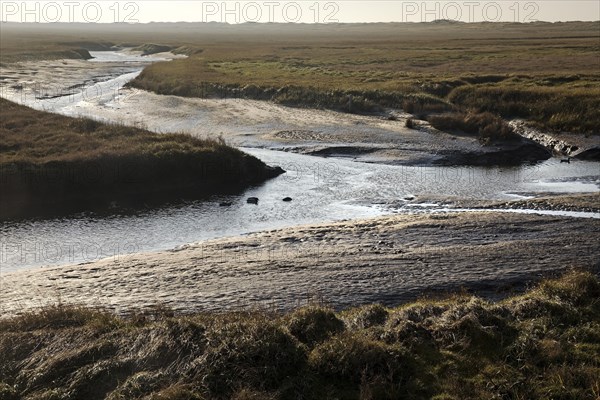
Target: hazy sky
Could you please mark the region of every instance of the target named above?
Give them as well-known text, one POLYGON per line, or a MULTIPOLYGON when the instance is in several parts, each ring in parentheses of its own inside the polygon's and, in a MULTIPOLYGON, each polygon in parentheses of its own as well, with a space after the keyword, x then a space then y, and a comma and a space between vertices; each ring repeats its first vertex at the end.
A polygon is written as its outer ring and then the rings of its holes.
POLYGON ((0 0, 0 20, 5 21, 34 22, 115 22, 188 21, 241 23, 246 22, 386 22, 395 21, 412 22, 431 21, 435 19, 452 19, 466 22, 481 21, 511 21, 526 22, 540 20, 545 21, 600 20, 600 1, 594 0, 488 1, 362 1, 358 0, 330 1, 301 0, 293 1, 260 0, 254 1, 200 1, 196 0, 178 1, 149 0, 137 1, 116 1, 112 0, 80 1, 65 0, 61 1, 16 1, 0 0))

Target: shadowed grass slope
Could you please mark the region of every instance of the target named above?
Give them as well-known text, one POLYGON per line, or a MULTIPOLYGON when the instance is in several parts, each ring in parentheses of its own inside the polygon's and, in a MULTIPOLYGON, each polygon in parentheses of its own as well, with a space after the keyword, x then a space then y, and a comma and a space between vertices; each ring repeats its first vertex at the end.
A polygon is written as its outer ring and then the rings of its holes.
POLYGON ((336 312, 319 305, 306 306, 286 314, 267 312, 236 312, 177 315, 161 309, 120 317, 100 310, 58 305, 0 320, 0 396, 4 399, 314 399, 393 399, 402 398, 469 399, 492 398, 530 399, 597 399, 600 389, 600 282, 597 275, 574 270, 557 279, 547 280, 524 294, 494 304, 465 294, 439 300, 424 300, 394 308, 372 305, 336 312))
POLYGON ((136 128, 106 124, 88 119, 76 119, 38 111, 0 99, 0 189, 5 212, 13 207, 26 207, 28 202, 43 200, 59 202, 74 198, 85 200, 92 198, 103 198, 113 200, 121 195, 139 195, 170 192, 174 197, 187 190, 208 194, 225 187, 243 186, 263 181, 278 174, 282 170, 268 167, 259 160, 225 144, 221 140, 195 138, 185 134, 156 134, 136 128))
POLYGON ((519 137, 507 123, 499 117, 489 112, 482 113, 448 113, 427 117, 432 126, 443 131, 458 131, 470 135, 478 136, 481 143, 488 143, 497 140, 501 140, 505 141, 512 140, 518 140, 519 137))

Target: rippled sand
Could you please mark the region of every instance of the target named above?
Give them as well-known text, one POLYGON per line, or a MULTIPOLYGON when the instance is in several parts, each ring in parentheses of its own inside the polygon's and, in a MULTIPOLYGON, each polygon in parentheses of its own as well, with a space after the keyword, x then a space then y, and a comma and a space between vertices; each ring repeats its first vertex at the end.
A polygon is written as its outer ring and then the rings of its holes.
POLYGON ((599 267, 600 220, 487 212, 426 215, 405 215, 310 226, 303 226, 193 244, 171 251, 123 256, 86 264, 24 271, 1 276, 0 310, 6 314, 48 303, 74 303, 112 308, 121 311, 160 304, 181 311, 241 308, 269 305, 288 308, 317 295, 337 307, 376 302, 392 305, 413 299, 423 294, 468 287, 483 295, 498 296, 509 286, 522 286, 527 281, 570 266, 599 267))

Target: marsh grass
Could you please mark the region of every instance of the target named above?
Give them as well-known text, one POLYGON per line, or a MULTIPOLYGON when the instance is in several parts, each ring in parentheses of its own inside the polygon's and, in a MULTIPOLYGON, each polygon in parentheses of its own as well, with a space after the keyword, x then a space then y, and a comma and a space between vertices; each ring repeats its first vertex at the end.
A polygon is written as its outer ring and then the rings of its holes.
POLYGON ((201 139, 183 134, 155 134, 142 129, 129 127, 117 124, 109 124, 86 118, 72 118, 31 109, 0 98, 0 133, 1 137, 0 152, 0 163, 5 164, 11 163, 39 165, 64 161, 69 162, 99 159, 112 156, 143 156, 161 158, 176 154, 200 154, 204 152, 218 152, 224 154, 242 155, 243 153, 228 146, 221 139, 201 139))
POLYGON ((246 399, 333 398, 356 399, 434 398, 439 399, 494 398, 534 399, 538 398, 593 399, 598 397, 600 369, 600 282, 596 275, 582 271, 572 271, 559 278, 547 280, 523 294, 494 303, 464 294, 437 299, 423 299, 400 307, 388 308, 376 304, 336 312, 320 304, 308 305, 287 313, 265 310, 178 315, 167 310, 141 311, 119 317, 111 312, 58 304, 0 319, 0 394, 6 399, 60 398, 115 399, 246 399))
POLYGON ((157 44, 142 44, 144 45, 137 46, 132 49, 134 50, 143 52, 142 53, 142 55, 149 55, 164 52, 168 52, 174 49, 170 46, 157 44))
POLYGON ((183 134, 156 134, 142 129, 103 123, 85 118, 71 118, 38 111, 0 99, 0 158, 2 215, 24 210, 28 207, 35 208, 41 201, 59 203, 74 200, 84 202, 93 199, 112 201, 121 197, 156 195, 169 192, 174 199, 188 191, 209 194, 227 187, 241 187, 260 182, 277 175, 280 171, 269 168, 259 160, 227 145, 222 139, 201 139, 183 134))
POLYGON ((529 119, 543 129, 597 134, 600 121, 595 110, 600 107, 600 92, 597 88, 600 77, 591 75, 578 77, 575 85, 570 76, 546 74, 542 75, 464 76, 441 78, 414 73, 399 77, 393 72, 382 74, 378 80, 355 80, 353 74, 370 74, 365 70, 346 75, 341 64, 338 78, 321 77, 311 69, 305 72, 283 69, 285 73, 275 74, 280 65, 262 69, 253 64, 236 65, 232 63, 205 65, 204 57, 151 65, 129 85, 163 94, 207 98, 244 98, 273 101, 284 105, 321 108, 354 113, 370 113, 379 112, 386 108, 396 108, 415 115, 455 111, 483 113, 490 112, 508 119, 517 117, 529 119))
POLYGON ((496 141, 502 141, 517 140, 519 137, 508 124, 501 118, 489 112, 482 113, 450 113, 433 115, 428 117, 428 121, 437 129, 444 131, 456 132, 456 131, 470 135, 477 136, 482 143, 490 143, 496 141))
POLYGON ((598 134, 599 83, 598 62, 598 22, 585 22, 512 24, 508 23, 334 24, 330 25, 276 24, 154 24, 72 27, 59 24, 4 24, 0 37, 0 63, 65 56, 81 58, 80 49, 108 49, 115 44, 152 52, 169 48, 190 58, 154 64, 143 71, 130 85, 160 93, 194 97, 236 97, 275 101, 286 105, 325 108, 354 113, 374 113, 386 108, 402 109, 416 116, 445 112, 491 112, 506 118, 518 117, 529 119, 543 129, 598 134), (353 97, 352 106, 348 105, 348 95, 353 97))
POLYGON ((533 79, 531 77, 515 79, 510 82, 497 85, 471 85, 458 88, 451 92, 448 98, 451 102, 479 112, 491 112, 499 114, 507 118, 519 117, 534 121, 538 127, 555 131, 565 131, 587 133, 600 133, 600 117, 595 110, 600 109, 600 91, 598 87, 599 79, 587 79, 587 83, 581 86, 570 85, 569 77, 556 77, 533 79), (557 83, 550 86, 544 86, 543 81, 556 82, 551 79, 555 79, 557 83), (565 78, 567 83, 561 84, 561 78, 565 78))
POLYGON ((309 35, 301 37, 289 32, 286 44, 252 41, 252 34, 242 40, 244 45, 226 41, 215 47, 199 40, 196 47, 202 47, 202 53, 183 60, 155 64, 145 69, 130 85, 159 93, 196 97, 237 97, 272 101, 288 105, 323 108, 356 113, 379 112, 386 108, 396 108, 420 116, 443 112, 481 113, 490 112, 507 119, 516 117, 529 119, 543 129, 598 134, 600 98, 598 70, 590 67, 597 64, 597 23, 584 24, 527 24, 460 24, 441 27, 434 24, 398 25, 363 27, 363 36, 356 35, 361 28, 333 29, 327 34, 328 44, 309 35), (552 39, 539 37, 542 31, 551 32, 552 39), (581 29, 582 36, 573 37, 573 29, 581 29), (393 31, 406 40, 393 40, 393 31), (569 69, 564 68, 565 60, 569 60, 569 69))

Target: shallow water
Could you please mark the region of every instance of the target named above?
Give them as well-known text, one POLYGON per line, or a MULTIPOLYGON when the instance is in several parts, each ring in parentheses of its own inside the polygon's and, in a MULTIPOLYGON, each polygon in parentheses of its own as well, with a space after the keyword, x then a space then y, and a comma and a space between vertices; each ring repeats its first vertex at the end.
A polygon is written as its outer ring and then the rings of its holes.
MULTIPOLYGON (((287 173, 238 195, 214 197, 206 201, 196 201, 133 213, 127 212, 106 217, 89 214, 79 214, 64 218, 0 223, 0 273, 40 266, 87 262, 119 254, 166 249, 201 240, 301 224, 367 217, 400 212, 428 212, 443 210, 454 199, 494 199, 503 200, 525 197, 540 193, 573 193, 598 191, 600 186, 600 163, 579 161, 566 165, 553 158, 540 164, 508 168, 460 167, 415 167, 360 163, 341 158, 323 158, 257 148, 243 148, 269 164, 282 166, 287 173), (258 205, 246 204, 248 195, 260 198, 258 205), (282 197, 293 197, 293 202, 283 202, 282 197), (437 200, 418 203, 419 198, 437 200), (220 202, 232 203, 227 207, 218 206, 220 202), (410 200, 416 196, 417 204, 410 200)), ((63 97, 31 100, 31 95, 3 90, 3 94, 12 93, 8 98, 33 106, 70 115, 89 115, 106 118, 106 108, 114 108, 113 117, 120 112, 114 103, 122 94, 119 89, 128 81, 134 78, 151 59, 111 52, 94 52, 95 60, 91 61, 102 65, 100 78, 89 71, 77 92, 63 97)), ((190 123, 183 112, 179 118, 163 122, 167 131, 190 123)))
POLYGON ((27 62, 20 64, 23 72, 16 73, 7 69, 2 70, 3 79, 0 83, 0 96, 36 109, 58 113, 70 116, 87 116, 102 120, 110 120, 87 110, 100 109, 116 102, 126 102, 123 86, 138 75, 148 65, 154 62, 167 60, 177 57, 162 54, 142 57, 139 53, 117 51, 89 52, 94 58, 86 61, 78 60, 27 62))
POLYGON ((82 214, 64 218, 5 223, 0 223, 0 241, 3 247, 3 254, 0 266, 3 273, 43 265, 91 261, 120 254, 172 248, 187 243, 263 230, 309 223, 368 217, 392 213, 429 212, 443 210, 452 199, 508 199, 522 197, 516 193, 555 192, 572 193, 598 190, 599 176, 588 177, 598 166, 594 163, 573 163, 567 168, 562 168, 556 160, 550 160, 538 165, 507 169, 493 168, 407 167, 360 163, 342 159, 328 159, 262 149, 244 149, 270 164, 281 165, 287 173, 239 195, 216 196, 206 201, 197 201, 134 213, 107 217, 82 214), (407 200, 414 196, 427 198, 441 196, 448 200, 415 204, 407 200), (259 205, 247 204, 245 199, 251 195, 259 198, 259 205), (294 198, 290 203, 281 201, 286 196, 294 198), (233 203, 228 207, 220 207, 219 202, 233 203))

